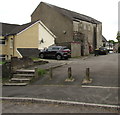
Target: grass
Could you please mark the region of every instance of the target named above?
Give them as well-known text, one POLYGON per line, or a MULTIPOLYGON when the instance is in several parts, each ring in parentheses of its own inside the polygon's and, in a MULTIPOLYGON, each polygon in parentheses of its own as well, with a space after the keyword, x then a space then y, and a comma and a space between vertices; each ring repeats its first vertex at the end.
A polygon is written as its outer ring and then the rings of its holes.
POLYGON ((35 61, 42 60, 39 58, 35 57, 31 57, 32 60, 35 61))
POLYGON ((42 76, 47 73, 47 71, 43 69, 38 69, 38 75, 41 76, 42 76))
POLYGON ((4 64, 6 62, 4 61, 0 61, 0 64, 4 64))
POLYGON ((9 77, 4 77, 0 79, 0 82, 4 83, 9 82, 10 77, 9 79, 9 77))
POLYGON ((38 80, 42 77, 43 77, 43 75, 47 73, 47 71, 43 69, 38 69, 38 76, 40 77, 32 77, 34 78, 30 81, 30 85, 31 84, 38 80))

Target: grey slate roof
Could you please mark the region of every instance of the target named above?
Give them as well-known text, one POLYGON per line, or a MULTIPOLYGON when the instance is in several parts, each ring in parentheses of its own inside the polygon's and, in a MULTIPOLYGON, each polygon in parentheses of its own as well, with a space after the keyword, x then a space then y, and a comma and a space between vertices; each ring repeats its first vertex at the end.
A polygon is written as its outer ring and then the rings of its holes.
POLYGON ((11 30, 19 26, 20 25, 15 24, 11 24, 5 23, 0 22, 0 35, 3 36, 4 36, 10 33, 11 30))
POLYGON ((101 22, 91 17, 78 13, 72 11, 62 8, 55 6, 44 2, 40 2, 46 4, 47 5, 60 13, 66 16, 72 20, 76 20, 76 19, 84 21, 90 22, 94 24, 96 24, 101 23, 101 22))
POLYGON ((20 25, 12 30, 8 35, 14 35, 22 31, 30 26, 36 22, 31 22, 26 24, 20 25))

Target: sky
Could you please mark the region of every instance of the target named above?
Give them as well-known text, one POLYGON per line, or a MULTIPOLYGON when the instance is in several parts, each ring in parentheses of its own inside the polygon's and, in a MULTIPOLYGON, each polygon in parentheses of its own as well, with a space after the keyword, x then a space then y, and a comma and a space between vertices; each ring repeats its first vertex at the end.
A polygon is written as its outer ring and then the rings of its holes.
POLYGON ((113 40, 117 41, 116 38, 117 33, 118 29, 118 4, 119 0, 0 0, 0 22, 14 24, 23 24, 27 23, 31 21, 31 15, 41 1, 44 2, 61 7, 69 10, 74 11, 78 13, 86 15, 98 20, 98 21, 102 22, 102 33, 104 37, 108 40, 113 40))

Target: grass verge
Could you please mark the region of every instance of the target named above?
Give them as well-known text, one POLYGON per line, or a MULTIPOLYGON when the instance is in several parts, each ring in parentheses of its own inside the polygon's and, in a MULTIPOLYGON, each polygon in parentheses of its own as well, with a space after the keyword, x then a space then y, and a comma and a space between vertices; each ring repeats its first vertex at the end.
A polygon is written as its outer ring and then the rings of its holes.
POLYGON ((33 77, 33 78, 30 82, 30 84, 32 84, 36 81, 43 77, 44 77, 44 76, 47 72, 47 70, 42 69, 38 69, 38 77, 33 77))

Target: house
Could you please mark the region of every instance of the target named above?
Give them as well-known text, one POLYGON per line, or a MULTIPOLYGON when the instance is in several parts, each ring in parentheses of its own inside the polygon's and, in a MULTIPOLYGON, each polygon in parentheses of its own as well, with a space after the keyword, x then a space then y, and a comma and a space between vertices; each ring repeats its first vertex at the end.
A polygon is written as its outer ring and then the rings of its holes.
POLYGON ((3 52, 1 53, 5 55, 7 59, 9 59, 14 56, 21 57, 26 56, 33 57, 37 56, 38 58, 38 53, 39 49, 42 49, 49 46, 53 45, 56 37, 41 21, 33 21, 35 22, 31 22, 26 24, 20 25, 14 28, 12 28, 12 29, 9 33, 4 35, 5 41, 5 45, 4 45, 5 47, 3 52))
POLYGON ((6 54, 7 56, 7 51, 6 46, 7 48, 6 37, 5 36, 9 33, 10 33, 11 30, 19 26, 20 25, 15 24, 1 23, 0 21, 0 31, 1 29, 0 34, 0 59, 5 59, 6 54))
POLYGON ((108 43, 108 42, 104 36, 102 34, 102 41, 103 45, 101 46, 106 47, 108 43))
POLYGON ((71 49, 72 57, 84 55, 90 55, 88 54, 95 50, 94 49, 98 48, 103 45, 102 40, 102 23, 99 21, 88 16, 74 12, 69 10, 52 5, 44 2, 41 2, 34 11, 31 16, 31 22, 33 22, 39 20, 45 24, 51 31, 53 33, 56 35, 55 44, 58 45, 63 45, 67 46, 71 49), (89 50, 92 49, 91 51, 89 50))

